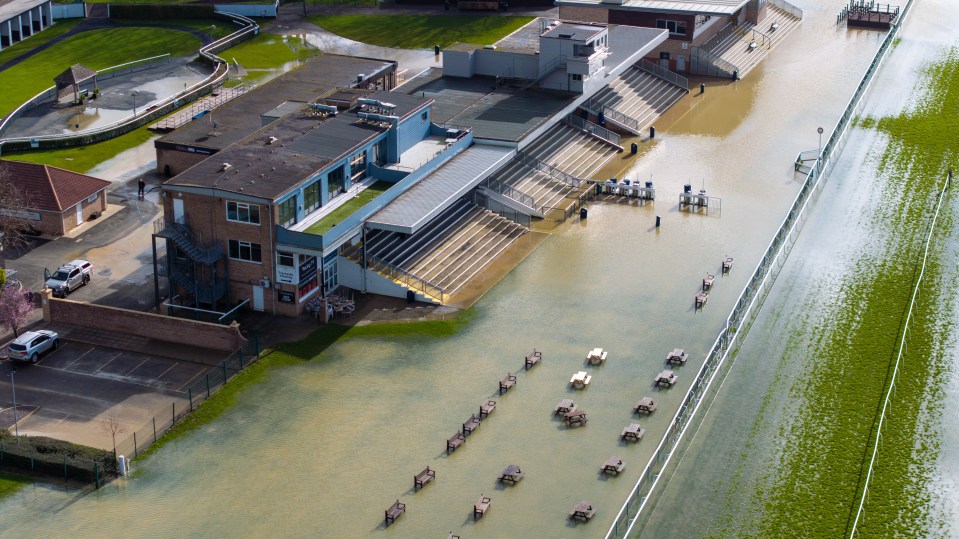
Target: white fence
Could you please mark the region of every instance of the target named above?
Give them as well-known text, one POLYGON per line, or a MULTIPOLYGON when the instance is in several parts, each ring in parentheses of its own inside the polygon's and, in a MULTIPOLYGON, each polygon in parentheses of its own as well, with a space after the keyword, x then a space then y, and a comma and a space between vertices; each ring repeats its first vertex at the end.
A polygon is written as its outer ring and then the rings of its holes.
POLYGON ((606 534, 607 539, 625 537, 629 535, 684 435, 704 401, 704 397, 740 338, 747 330, 775 279, 802 227, 802 222, 813 196, 820 191, 827 173, 832 167, 834 157, 844 139, 851 121, 858 112, 863 98, 897 34, 913 0, 908 0, 902 14, 880 46, 826 143, 822 148, 819 158, 808 174, 790 209, 728 317, 726 323, 709 351, 703 364, 657 447, 606 534))

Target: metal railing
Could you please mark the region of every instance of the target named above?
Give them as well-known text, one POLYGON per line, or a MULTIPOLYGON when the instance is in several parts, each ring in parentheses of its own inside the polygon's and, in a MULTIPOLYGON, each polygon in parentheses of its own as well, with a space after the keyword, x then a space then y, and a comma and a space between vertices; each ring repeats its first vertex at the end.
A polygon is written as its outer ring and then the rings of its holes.
POLYGON ((517 152, 515 159, 519 160, 523 164, 547 174, 573 187, 578 187, 586 180, 569 174, 524 152, 517 152))
POLYGON ((534 210, 540 211, 533 197, 502 182, 487 178, 480 186, 510 198, 534 210))
POLYGON ((790 15, 798 19, 803 19, 803 11, 798 7, 784 0, 768 0, 768 3, 784 11, 790 15))
POLYGON ((233 46, 241 41, 254 37, 260 29, 254 20, 238 15, 218 12, 214 15, 225 17, 238 24, 247 24, 242 29, 203 47, 199 51, 200 56, 215 65, 214 72, 206 79, 173 96, 163 99, 148 107, 147 112, 133 115, 108 125, 80 132, 0 139, 0 151, 4 148, 14 150, 47 149, 89 144, 108 140, 127 133, 144 125, 154 121, 178 108, 182 103, 192 101, 220 86, 229 78, 229 63, 215 54, 217 52, 233 46))
POLYGON ((187 401, 186 405, 181 404, 178 409, 176 401, 172 401, 169 415, 155 416, 143 426, 130 434, 127 438, 116 443, 115 448, 117 456, 123 455, 129 458, 135 458, 204 402, 211 397, 231 379, 258 358, 259 353, 257 339, 251 339, 248 350, 237 349, 220 363, 209 370, 204 376, 188 388, 185 397, 187 401), (250 357, 245 360, 245 355, 250 357))
POLYGON ((447 294, 445 289, 426 280, 418 277, 388 262, 378 259, 371 255, 367 255, 367 263, 369 268, 395 281, 412 290, 421 292, 426 296, 433 298, 444 304, 446 299, 447 294))
POLYGON ((622 151, 620 135, 606 128, 593 123, 572 113, 563 118, 563 122, 571 126, 585 131, 589 134, 597 137, 608 143, 615 145, 622 151))
POLYGON ((193 232, 185 223, 185 216, 177 223, 169 223, 163 218, 157 218, 154 222, 154 234, 163 237, 168 237, 189 253, 194 260, 209 264, 219 259, 224 253, 223 246, 217 242, 205 247, 202 242, 202 235, 193 232))
POLYGON ((730 22, 716 33, 716 34, 700 46, 700 50, 711 51, 717 47, 727 38, 731 36, 735 32, 736 26, 735 22, 730 22))
POLYGON ((700 47, 693 50, 690 56, 690 72, 702 75, 717 76, 722 76, 731 78, 735 78, 740 70, 738 66, 721 58, 711 52, 700 47))
MULTIPOLYGON (((807 209, 814 195, 820 191, 827 173, 833 167, 833 159, 861 102, 899 29, 904 16, 899 19, 883 41, 831 133, 816 162, 809 172, 792 205, 731 311, 723 327, 706 356, 705 360, 651 457, 606 534, 607 539, 628 536, 684 435, 703 402, 704 397, 740 338, 748 329, 778 273, 773 271, 781 267, 789 253, 789 248, 798 236, 807 209)), ((907 12, 913 0, 909 0, 902 14, 907 12)))
POLYGON ((689 91, 689 86, 688 79, 645 59, 642 59, 634 65, 637 68, 652 74, 669 82, 685 90, 689 91))
POLYGON ((737 27, 735 31, 739 35, 756 43, 767 49, 771 48, 771 44, 772 42, 770 37, 760 31, 754 28, 745 28, 737 27))

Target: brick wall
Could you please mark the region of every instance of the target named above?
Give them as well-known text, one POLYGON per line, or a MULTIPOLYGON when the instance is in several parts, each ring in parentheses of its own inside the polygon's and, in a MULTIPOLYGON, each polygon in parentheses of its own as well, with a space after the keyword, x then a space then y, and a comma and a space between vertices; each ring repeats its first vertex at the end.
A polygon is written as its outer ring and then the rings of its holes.
POLYGON ((559 19, 582 22, 587 22, 608 23, 609 10, 604 7, 588 7, 561 5, 559 8, 559 19))
POLYGON ((157 164, 156 172, 160 174, 166 174, 165 168, 169 165, 171 177, 183 172, 183 171, 211 156, 201 154, 162 148, 156 148, 157 164))
POLYGON ((154 339, 167 342, 190 345, 227 352, 231 352, 246 345, 247 341, 239 332, 239 325, 235 322, 228 326, 171 317, 55 298, 51 296, 45 300, 44 318, 46 322, 76 325, 85 328, 154 339))

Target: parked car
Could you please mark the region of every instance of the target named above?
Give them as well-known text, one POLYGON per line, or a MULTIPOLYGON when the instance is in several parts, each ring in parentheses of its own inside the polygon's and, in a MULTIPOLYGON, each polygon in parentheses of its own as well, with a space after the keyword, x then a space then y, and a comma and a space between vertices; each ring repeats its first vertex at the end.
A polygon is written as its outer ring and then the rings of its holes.
POLYGON ((84 260, 75 260, 60 267, 46 282, 46 286, 52 289, 54 297, 65 297, 74 290, 87 283, 92 279, 93 269, 92 263, 84 260))
POLYGON ((25 361, 36 363, 39 359, 40 355, 50 350, 58 348, 60 343, 59 336, 55 331, 47 330, 37 330, 23 333, 8 346, 8 355, 10 359, 25 361))

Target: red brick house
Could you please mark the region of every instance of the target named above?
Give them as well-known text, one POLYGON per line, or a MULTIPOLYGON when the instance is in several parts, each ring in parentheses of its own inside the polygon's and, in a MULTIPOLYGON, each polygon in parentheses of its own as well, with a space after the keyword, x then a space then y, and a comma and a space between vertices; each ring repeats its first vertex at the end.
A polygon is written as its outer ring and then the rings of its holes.
POLYGON ((92 214, 106 210, 106 188, 110 185, 109 181, 49 166, 17 161, 0 160, 0 177, 16 186, 26 199, 27 208, 18 211, 17 215, 29 221, 35 229, 46 235, 63 235, 88 219, 92 214))

